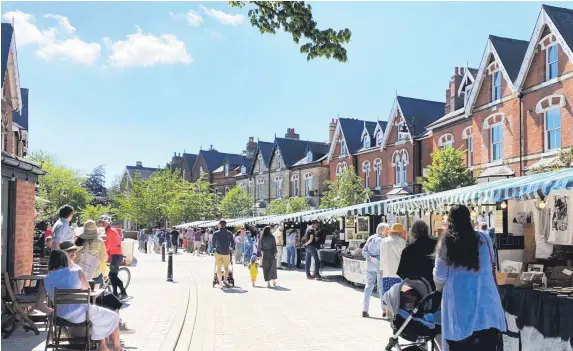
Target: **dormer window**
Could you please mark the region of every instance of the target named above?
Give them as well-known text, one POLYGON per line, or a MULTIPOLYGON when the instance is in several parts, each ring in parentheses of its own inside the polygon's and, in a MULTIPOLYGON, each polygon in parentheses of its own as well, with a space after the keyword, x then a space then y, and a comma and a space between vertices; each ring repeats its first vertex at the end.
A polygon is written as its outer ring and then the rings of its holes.
POLYGON ((199 172, 201 176, 204 172, 203 168, 201 165, 199 171, 199 172))
POLYGON ((260 153, 258 157, 259 165, 259 173, 262 173, 264 169, 264 167, 263 158, 261 154, 260 153))
POLYGON ((341 140, 340 143, 341 146, 340 151, 340 156, 345 156, 347 153, 347 149, 346 144, 344 140, 341 140))
POLYGON ((371 143, 370 141, 370 137, 368 135, 364 135, 363 140, 363 148, 365 149, 370 148, 371 143))
POLYGON ((280 154, 280 153, 278 150, 275 154, 275 156, 277 160, 277 170, 281 169, 282 167, 281 159, 280 154))
POLYGON ((229 176, 229 165, 227 162, 224 166, 224 174, 226 177, 229 176))
POLYGON ((311 151, 309 150, 307 153, 307 162, 309 163, 313 161, 313 155, 311 151))
POLYGON ((501 99, 501 71, 497 71, 493 72, 492 77, 492 102, 501 99))
POLYGON ((244 166, 241 166, 241 174, 246 174, 246 166, 242 165, 244 166))
POLYGON ((380 132, 378 132, 376 136, 376 146, 379 147, 382 145, 382 138, 383 134, 380 132))
POLYGON ((470 95, 473 84, 468 84, 464 89, 464 106, 466 106, 470 95))
POLYGON ((557 44, 553 44, 547 48, 546 53, 546 80, 550 80, 558 76, 558 48, 557 44))

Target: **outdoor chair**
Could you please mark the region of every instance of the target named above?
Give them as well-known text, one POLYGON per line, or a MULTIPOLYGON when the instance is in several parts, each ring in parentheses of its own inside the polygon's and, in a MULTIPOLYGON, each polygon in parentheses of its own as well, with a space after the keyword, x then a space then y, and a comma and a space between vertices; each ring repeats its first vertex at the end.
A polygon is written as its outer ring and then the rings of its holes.
POLYGON ((91 327, 90 312, 90 289, 59 289, 55 288, 53 306, 54 311, 49 321, 45 346, 45 350, 51 348, 57 350, 61 348, 69 349, 70 348, 77 349, 82 348, 87 351, 92 348, 92 344, 90 332, 91 327), (86 312, 86 318, 84 322, 78 323, 73 323, 63 318, 57 316, 58 308, 64 305, 87 305, 86 312), (69 332, 68 328, 82 328, 85 332, 84 338, 72 337, 62 337, 62 328, 66 328, 66 332, 69 332), (60 345, 63 341, 67 345, 60 345))
POLYGON ((2 276, 2 299, 5 309, 6 316, 2 316, 2 337, 5 338, 9 337, 20 325, 27 331, 32 330, 37 335, 39 335, 39 331, 32 320, 30 318, 30 314, 33 312, 35 304, 37 300, 37 294, 15 294, 13 282, 9 276, 5 271, 2 276))

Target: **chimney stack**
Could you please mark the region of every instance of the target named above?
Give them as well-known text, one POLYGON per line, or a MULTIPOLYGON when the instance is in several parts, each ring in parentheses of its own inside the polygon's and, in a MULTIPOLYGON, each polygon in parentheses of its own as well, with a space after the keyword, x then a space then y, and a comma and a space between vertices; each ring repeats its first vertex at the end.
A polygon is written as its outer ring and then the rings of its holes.
POLYGON ((337 120, 333 118, 329 124, 329 144, 332 143, 333 138, 336 130, 337 120))
POLYGON ((257 142, 254 141, 254 137, 250 136, 247 144, 245 152, 245 156, 249 159, 253 159, 257 149, 257 142))
POLYGON ((455 67, 454 74, 451 78, 449 83, 449 87, 446 91, 446 98, 445 115, 463 107, 464 105, 464 97, 462 93, 459 97, 457 94, 460 86, 462 82, 463 77, 465 73, 465 67, 455 67))
POLYGON ((136 161, 136 167, 140 168, 144 167, 142 165, 142 162, 140 161, 136 161))
POLYGON ((287 133, 285 134, 285 138, 288 139, 295 140, 299 140, 300 138, 299 134, 296 134, 294 128, 287 128, 287 133))

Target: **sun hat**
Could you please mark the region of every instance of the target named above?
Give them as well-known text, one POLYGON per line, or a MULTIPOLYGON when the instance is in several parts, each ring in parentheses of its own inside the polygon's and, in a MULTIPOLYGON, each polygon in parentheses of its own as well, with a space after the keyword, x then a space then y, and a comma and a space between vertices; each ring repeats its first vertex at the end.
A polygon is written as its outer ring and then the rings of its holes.
POLYGON ((98 232, 96 223, 92 220, 89 220, 84 223, 83 228, 83 233, 82 233, 77 236, 85 240, 90 240, 97 239, 99 235, 98 232))
POLYGON ((394 223, 389 231, 390 234, 396 233, 397 234, 401 234, 404 232, 404 228, 402 224, 400 223, 394 223))
POLYGON ((59 249, 67 252, 75 250, 78 250, 78 247, 74 245, 74 243, 70 241, 65 241, 61 243, 59 249))
POLYGON ((258 255, 253 254, 251 257, 251 261, 250 259, 251 262, 256 261, 258 257, 256 256, 258 255))

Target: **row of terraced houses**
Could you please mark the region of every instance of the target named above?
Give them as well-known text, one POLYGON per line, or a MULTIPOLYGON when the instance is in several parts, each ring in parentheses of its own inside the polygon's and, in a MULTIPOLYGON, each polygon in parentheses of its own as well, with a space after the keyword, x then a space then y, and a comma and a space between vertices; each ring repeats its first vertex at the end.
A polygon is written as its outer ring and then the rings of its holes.
MULTIPOLYGON (((560 149, 573 146, 573 10, 543 5, 529 41, 491 36, 487 40, 479 68, 455 67, 445 90, 445 102, 400 96, 396 97, 387 122, 337 118, 329 122, 329 142, 308 141, 299 137, 294 128, 289 128, 284 137, 275 137, 272 142, 257 141, 251 136, 241 154, 222 153, 212 148, 193 154, 174 154, 172 164, 181 169, 186 180, 193 181, 206 172, 215 192, 222 195, 236 185, 244 188, 252 196, 254 208, 263 209, 271 200, 294 196, 305 196, 312 207, 318 206, 325 190, 324 180, 334 180, 344 167, 352 167, 363 178, 364 186, 373 190, 373 200, 423 192, 422 182, 433 151, 439 148, 453 147, 464 150, 466 165, 480 181, 525 175, 531 168, 552 163, 560 149)), ((155 170, 138 165, 126 168, 126 177, 132 177, 137 170, 149 173, 155 170)))

